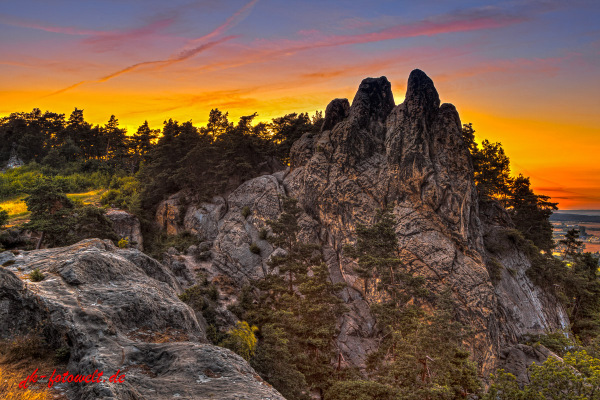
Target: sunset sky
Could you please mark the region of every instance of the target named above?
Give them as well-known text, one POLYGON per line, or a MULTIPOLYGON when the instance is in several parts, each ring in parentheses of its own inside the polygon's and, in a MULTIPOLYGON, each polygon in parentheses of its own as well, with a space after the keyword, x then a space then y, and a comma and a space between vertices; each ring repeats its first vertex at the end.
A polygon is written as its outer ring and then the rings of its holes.
POLYGON ((277 0, 205 1, 123 0, 0 1, 0 115, 37 108, 69 114, 74 107, 83 108, 87 121, 104 125, 112 113, 132 132, 145 120, 158 129, 167 117, 203 125, 212 107, 227 111, 235 118, 256 112, 263 121, 287 113, 323 110, 332 98, 353 96, 362 78, 386 75, 391 82, 397 104, 403 100, 408 75, 413 68, 423 69, 434 81, 443 101, 455 104, 464 123, 473 122, 478 141, 485 138, 502 143, 512 162, 513 171, 531 176, 535 191, 552 196, 562 209, 600 209, 600 1, 455 1, 439 0, 417 1, 291 1, 277 0))

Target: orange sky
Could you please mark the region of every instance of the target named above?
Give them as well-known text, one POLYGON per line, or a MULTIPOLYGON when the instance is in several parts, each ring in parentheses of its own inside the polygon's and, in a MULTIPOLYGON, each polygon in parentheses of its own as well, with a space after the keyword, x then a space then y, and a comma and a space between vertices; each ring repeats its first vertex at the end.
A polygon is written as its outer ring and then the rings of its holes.
POLYGON ((129 0, 121 2, 92 0, 87 2, 56 1, 51 5, 39 0, 7 2, 0 17, 0 115, 39 108, 68 114, 76 107, 84 109, 87 121, 103 124, 114 114, 131 132, 145 120, 158 129, 167 117, 202 125, 212 107, 227 111, 235 118, 258 111, 260 119, 268 119, 288 113, 323 110, 331 99, 338 97, 352 98, 362 78, 369 76, 388 76, 398 104, 403 99, 407 76, 414 67, 424 70, 434 81, 443 101, 455 104, 463 122, 473 122, 477 138, 501 142, 512 162, 514 172, 530 176, 536 191, 552 196, 562 209, 600 209, 600 32, 598 28, 600 5, 592 1, 568 5, 552 1, 489 2, 484 6, 465 1, 449 5, 444 2, 341 1, 337 2, 227 1, 170 2, 129 0))

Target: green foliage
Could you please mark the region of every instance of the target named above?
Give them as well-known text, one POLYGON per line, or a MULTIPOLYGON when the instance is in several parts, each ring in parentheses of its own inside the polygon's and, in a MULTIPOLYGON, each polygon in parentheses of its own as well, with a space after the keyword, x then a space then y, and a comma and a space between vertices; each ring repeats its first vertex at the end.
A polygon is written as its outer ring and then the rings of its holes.
POLYGON ((0 208, 0 229, 4 227, 7 223, 9 218, 9 215, 7 211, 0 208))
POLYGON ((129 246, 129 242, 128 238, 121 238, 118 242, 118 247, 122 249, 130 247, 129 246))
POLYGON ((572 228, 565 234, 564 238, 559 241, 559 244, 564 247, 563 259, 573 260, 580 252, 583 247, 583 242, 579 238, 579 230, 572 228))
POLYGON ((63 245, 67 244, 69 233, 73 228, 74 221, 72 212, 74 208, 73 202, 67 198, 63 190, 53 181, 47 180, 39 183, 32 189, 30 194, 25 200, 28 209, 31 213, 30 220, 24 227, 36 231, 41 232, 40 244, 46 243, 51 247, 63 245))
POLYGON ((220 343, 220 346, 228 348, 248 361, 254 356, 257 342, 257 339, 255 334, 259 329, 255 326, 251 326, 245 321, 238 321, 235 328, 231 329, 228 333, 226 338, 220 343))
POLYGON ((530 180, 520 174, 512 181, 509 198, 507 204, 511 218, 518 230, 524 234, 525 238, 530 240, 539 248, 547 252, 551 252, 552 247, 554 247, 552 236, 552 226, 549 221, 552 211, 557 209, 557 203, 549 202, 550 196, 536 195, 530 187, 530 180))
POLYGON ((325 400, 394 400, 398 399, 397 392, 393 387, 373 381, 359 380, 353 381, 339 381, 335 383, 329 388, 325 394, 325 400))
POLYGON ((261 249, 260 248, 257 244, 253 243, 249 246, 250 251, 254 254, 259 254, 261 253, 261 249))
POLYGON ((70 242, 74 243, 84 239, 94 238, 107 239, 117 241, 118 238, 113 229, 112 221, 105 216, 106 210, 90 205, 83 205, 85 206, 76 207, 73 211, 73 231, 71 234, 70 242))
POLYGON ((365 293, 369 294, 368 280, 374 280, 373 297, 379 300, 370 304, 371 310, 377 321, 381 336, 379 347, 367 357, 367 369, 370 379, 378 384, 378 389, 391 398, 414 399, 458 399, 469 393, 477 393, 480 388, 475 366, 468 358, 469 353, 462 348, 463 339, 467 333, 465 327, 456 321, 454 306, 448 292, 438 297, 434 312, 426 312, 417 304, 425 300, 431 300, 432 296, 423 287, 424 281, 422 277, 415 277, 404 269, 398 251, 398 243, 395 231, 395 218, 388 208, 377 213, 374 223, 370 226, 358 225, 356 246, 345 246, 345 253, 358 260, 356 271, 365 281, 365 293))
POLYGON ((474 169, 474 180, 476 184, 480 199, 484 201, 497 200, 507 209, 517 229, 522 232, 526 239, 530 240, 539 248, 549 253, 554 246, 552 238, 552 227, 549 221, 552 211, 557 209, 557 203, 551 202, 549 196, 537 195, 531 190, 529 178, 522 175, 513 178, 510 173, 510 161, 500 143, 492 143, 484 139, 480 149, 475 141, 474 130, 471 123, 463 125, 463 138, 469 149, 474 169))
POLYGON ((66 363, 69 361, 71 354, 70 348, 66 346, 64 346, 55 350, 55 354, 54 356, 57 362, 62 363, 66 363))
POLYGON ((342 285, 335 285, 330 282, 328 269, 323 262, 318 246, 297 242, 297 235, 299 231, 298 219, 300 210, 295 199, 282 198, 283 212, 276 221, 267 221, 274 234, 269 238, 273 245, 285 249, 285 255, 271 258, 269 274, 254 284, 261 290, 254 293, 247 289, 237 305, 231 308, 243 319, 259 327, 259 341, 251 364, 261 375, 288 399, 306 399, 310 390, 324 392, 329 385, 334 371, 331 361, 336 355, 333 346, 333 340, 336 334, 336 320, 345 310, 336 294, 342 289, 342 285))
POLYGON ((490 375, 493 382, 488 391, 483 397, 483 400, 528 400, 525 393, 519 386, 514 375, 506 372, 502 368, 495 374, 490 375))
POLYGON ((600 400, 600 359, 592 357, 584 350, 565 355, 562 361, 550 356, 542 365, 532 364, 529 368, 530 383, 523 388, 519 388, 513 375, 501 370, 492 378, 494 382, 487 393, 482 399, 487 400, 543 400, 547 399, 566 400, 600 400))
POLYGON ((406 302, 413 296, 425 296, 426 292, 423 288, 424 281, 422 277, 415 277, 405 270, 398 253, 398 242, 395 231, 396 220, 390 209, 382 209, 377 212, 374 223, 370 226, 358 224, 356 229, 357 241, 355 246, 345 246, 344 251, 350 257, 357 259, 358 265, 355 269, 359 277, 363 279, 365 296, 367 296, 373 291, 386 293, 396 305, 406 302), (377 282, 372 289, 369 284, 372 281, 377 282))
POLYGON ((259 232, 259 239, 262 240, 267 240, 268 238, 268 230, 263 228, 259 232))
POLYGON ((527 335, 525 338, 524 343, 531 346, 542 345, 549 349, 558 355, 562 357, 568 352, 571 352, 575 349, 580 349, 581 347, 580 343, 576 340, 570 332, 557 331, 542 335, 527 335))
POLYGON ((32 282, 39 282, 45 279, 45 275, 37 269, 34 269, 31 273, 30 271, 29 277, 32 282))
POLYGON ((246 206, 242 208, 241 213, 244 218, 246 218, 251 215, 251 211, 250 207, 246 206))
POLYGON ((500 281, 502 277, 502 272, 504 268, 502 264, 495 258, 491 258, 486 264, 487 269, 491 280, 494 284, 500 281))
POLYGON ((104 205, 114 208, 123 209, 135 214, 141 214, 140 185, 136 178, 132 176, 119 177, 115 176, 110 180, 109 189, 102 196, 100 202, 104 205))
POLYGON ((201 283, 193 286, 185 290, 179 297, 182 301, 189 305, 194 311, 201 312, 207 324, 207 338, 214 344, 219 344, 226 338, 226 334, 221 331, 225 325, 221 318, 219 318, 219 314, 217 310, 217 302, 219 298, 219 293, 217 288, 205 278, 201 283))
POLYGON ((567 276, 566 282, 564 284, 566 297, 570 300, 567 304, 571 326, 573 333, 579 336, 583 342, 587 344, 591 342, 596 338, 600 338, 600 275, 598 271, 598 259, 590 253, 585 253, 576 256, 567 276))
POLYGON ((494 199, 504 201, 510 196, 513 179, 510 175, 510 162, 503 149, 500 143, 492 143, 487 140, 483 140, 480 150, 477 146, 471 147, 475 181, 479 194, 482 199, 494 199))

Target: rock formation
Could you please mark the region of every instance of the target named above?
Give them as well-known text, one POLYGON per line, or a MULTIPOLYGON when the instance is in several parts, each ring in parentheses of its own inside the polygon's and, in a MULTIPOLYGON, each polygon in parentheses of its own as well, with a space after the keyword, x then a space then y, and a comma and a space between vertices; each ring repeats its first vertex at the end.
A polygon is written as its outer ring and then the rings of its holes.
POLYGON ((67 368, 73 374, 92 374, 96 369, 104 372, 106 378, 120 370, 125 376, 124 383, 94 383, 68 384, 68 399, 86 400, 107 399, 262 399, 283 400, 282 396, 260 378, 244 359, 228 350, 208 344, 203 330, 194 312, 176 296, 182 291, 173 274, 164 266, 135 249, 118 249, 109 241, 92 239, 64 248, 23 252, 15 256, 11 252, 0 253, 4 267, 0 267, 0 340, 26 334, 38 327, 42 328, 48 348, 70 347, 70 358, 67 368), (37 268, 46 276, 41 282, 31 282, 27 274, 37 268))
POLYGON ((119 238, 126 238, 129 242, 131 246, 139 250, 143 250, 143 237, 141 231, 141 226, 140 222, 136 216, 123 210, 111 209, 106 212, 106 217, 112 221, 114 231, 119 238))
POLYGON ((472 333, 467 344, 484 377, 497 367, 524 334, 560 329, 568 325, 566 313, 555 297, 532 284, 525 273, 531 264, 525 253, 510 240, 511 223, 504 210, 481 209, 473 178, 473 170, 469 152, 463 140, 459 115, 452 104, 442 104, 432 80, 419 69, 410 73, 404 102, 395 106, 390 84, 385 77, 364 79, 350 107, 347 99, 335 99, 327 107, 321 133, 307 133, 293 145, 290 156, 290 168, 271 175, 264 175, 244 183, 227 197, 199 205, 181 205, 172 198, 160 206, 156 218, 167 232, 191 231, 211 243, 210 259, 189 267, 202 268, 216 281, 226 279, 238 287, 265 273, 269 256, 275 249, 259 236, 259 231, 267 227, 266 220, 277 218, 281 210, 279 195, 296 197, 304 211, 301 220, 301 240, 321 244, 332 282, 345 282, 350 286, 341 294, 350 311, 340 319, 337 346, 347 364, 363 368, 366 354, 374 348, 378 333, 367 302, 376 300, 375 293, 364 293, 362 283, 354 271, 354 262, 343 255, 343 245, 354 242, 357 224, 371 224, 378 209, 390 206, 397 220, 396 231, 404 267, 412 273, 425 277, 427 288, 435 294, 449 288, 459 309, 459 319, 471 327, 472 333), (503 270, 499 282, 492 282, 488 269, 491 258, 502 264, 503 270), (485 246, 490 237, 498 243, 493 254, 485 246), (252 253, 248 247, 253 243, 261 247, 260 255, 252 253), (246 218, 241 214, 246 206, 252 211, 246 218))

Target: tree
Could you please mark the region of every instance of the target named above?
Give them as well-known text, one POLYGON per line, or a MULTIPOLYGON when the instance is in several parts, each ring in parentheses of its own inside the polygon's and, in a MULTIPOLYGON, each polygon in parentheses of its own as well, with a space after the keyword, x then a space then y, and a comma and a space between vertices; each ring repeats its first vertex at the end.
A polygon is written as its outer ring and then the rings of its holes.
POLYGON ((574 261, 568 275, 565 286, 565 291, 570 304, 568 304, 569 318, 572 324, 571 328, 574 334, 578 335, 584 343, 589 343, 600 336, 600 275, 598 271, 598 259, 590 253, 583 253, 575 256, 574 261))
POLYGON ((228 112, 224 113, 219 110, 215 108, 210 111, 209 116, 208 122, 205 128, 202 128, 201 133, 208 135, 214 140, 224 134, 233 129, 233 123, 230 123, 228 119, 228 112))
MULTIPOLYGON (((365 297, 375 299, 370 306, 380 332, 379 347, 369 355, 367 361, 367 370, 371 379, 384 387, 377 387, 387 393, 393 393, 395 397, 405 399, 457 399, 480 390, 474 364, 468 360, 469 353, 462 348, 465 329, 455 318, 455 310, 449 293, 445 292, 436 298, 434 312, 427 312, 418 305, 434 297, 423 288, 424 280, 409 273, 401 261, 395 229, 395 217, 388 208, 378 212, 371 226, 358 225, 356 245, 343 248, 346 254, 357 259, 356 271, 365 281, 365 297), (374 282, 373 296, 369 296, 369 281, 374 282)), ((349 387, 365 387, 358 381, 349 387)))
POLYGON ((290 150, 294 142, 300 138, 304 134, 314 130, 314 126, 312 123, 308 113, 292 113, 278 118, 274 118, 269 128, 273 131, 272 139, 277 145, 277 153, 280 160, 286 164, 289 164, 289 156, 290 150))
POLYGON ((370 292, 369 283, 373 280, 376 284, 373 290, 386 293, 396 305, 406 302, 413 296, 424 295, 422 288, 423 279, 419 277, 414 277, 409 273, 405 271, 398 253, 398 242, 395 230, 396 220, 390 209, 382 209, 377 212, 374 223, 370 226, 358 224, 356 229, 357 237, 356 246, 349 245, 344 247, 345 253, 350 257, 357 259, 358 264, 355 270, 364 281, 364 295, 368 296, 370 292))
POLYGON ((300 209, 295 199, 283 197, 282 202, 283 211, 277 220, 267 222, 273 231, 269 239, 274 246, 282 249, 281 255, 271 257, 269 274, 255 283, 259 290, 253 302, 246 299, 236 307, 239 317, 259 326, 259 340, 255 357, 250 361, 261 375, 289 399, 306 399, 310 391, 318 392, 322 398, 329 385, 334 372, 331 360, 337 355, 332 344, 336 334, 336 320, 345 310, 337 295, 344 285, 334 284, 330 281, 328 268, 323 261, 319 246, 298 242, 300 209))
POLYGON ((66 196, 62 190, 56 183, 51 180, 43 180, 36 185, 25 199, 28 211, 31 211, 30 221, 24 225, 27 228, 41 233, 35 249, 39 249, 43 243, 47 243, 50 247, 59 246, 68 243, 69 239, 69 235, 74 223, 72 212, 74 205, 66 196))
POLYGON ((134 170, 140 167, 139 166, 140 162, 148 160, 149 154, 160 132, 161 131, 152 129, 148 126, 148 121, 144 121, 142 125, 138 127, 136 132, 131 139, 131 146, 134 153, 132 169, 134 170))
POLYGON ((549 253, 554 246, 552 232, 552 226, 549 220, 553 210, 557 210, 557 203, 549 201, 550 197, 543 195, 535 195, 530 186, 530 180, 520 174, 511 182, 510 193, 507 204, 511 218, 517 228, 522 232, 526 239, 530 240, 539 248, 549 253))
POLYGON ((128 155, 128 150, 126 130, 119 128, 118 119, 113 115, 111 115, 109 120, 105 126, 101 129, 103 137, 106 143, 105 156, 107 160, 111 160, 121 166, 123 165, 124 160, 128 155))
POLYGON ((245 321, 238 321, 235 328, 230 330, 226 338, 220 345, 230 349, 242 357, 246 360, 250 360, 254 356, 256 347, 257 339, 255 334, 258 329, 256 326, 251 326, 245 321))
POLYGON ((564 238, 559 241, 559 244, 564 246, 565 249, 563 255, 563 260, 568 259, 573 259, 578 253, 579 255, 580 250, 583 246, 583 242, 579 240, 579 231, 574 228, 566 232, 564 238))

